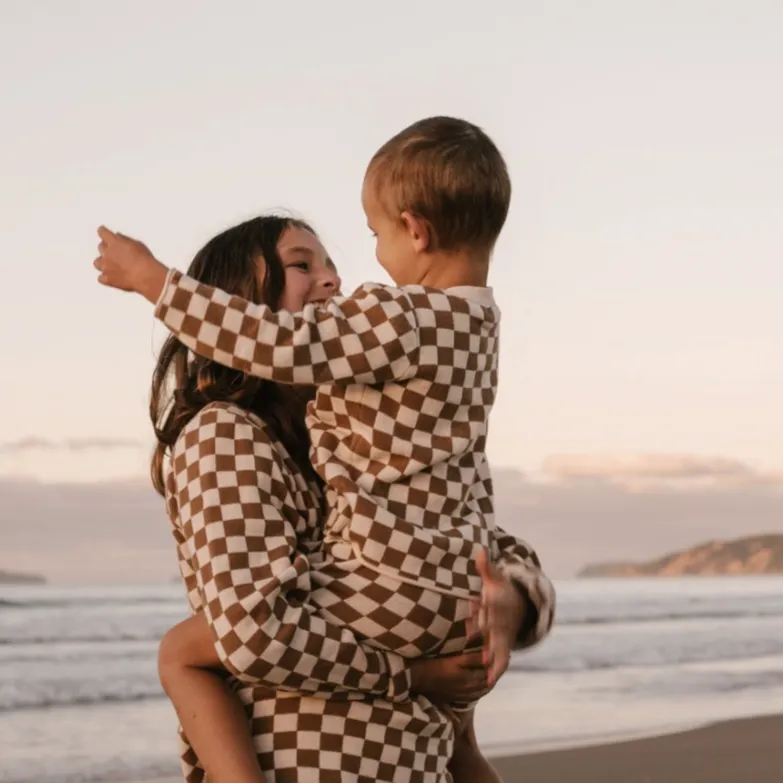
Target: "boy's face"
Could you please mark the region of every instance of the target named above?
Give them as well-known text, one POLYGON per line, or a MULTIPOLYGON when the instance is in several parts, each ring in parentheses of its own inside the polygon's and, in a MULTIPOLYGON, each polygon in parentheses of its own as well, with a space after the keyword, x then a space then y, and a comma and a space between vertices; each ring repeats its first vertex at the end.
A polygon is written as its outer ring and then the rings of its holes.
POLYGON ((368 226, 376 240, 376 258, 397 286, 414 284, 418 282, 421 245, 406 213, 395 218, 379 201, 372 186, 365 180, 362 195, 362 202, 368 226))

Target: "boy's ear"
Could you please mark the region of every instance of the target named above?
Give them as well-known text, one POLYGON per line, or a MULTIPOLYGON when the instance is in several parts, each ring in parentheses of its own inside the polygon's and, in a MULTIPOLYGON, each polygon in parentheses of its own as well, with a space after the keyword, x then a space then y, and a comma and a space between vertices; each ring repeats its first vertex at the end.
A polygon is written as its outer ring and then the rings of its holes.
POLYGON ((434 250, 435 239, 431 224, 427 220, 416 214, 407 211, 402 213, 400 217, 414 245, 414 249, 418 252, 424 252, 434 250))

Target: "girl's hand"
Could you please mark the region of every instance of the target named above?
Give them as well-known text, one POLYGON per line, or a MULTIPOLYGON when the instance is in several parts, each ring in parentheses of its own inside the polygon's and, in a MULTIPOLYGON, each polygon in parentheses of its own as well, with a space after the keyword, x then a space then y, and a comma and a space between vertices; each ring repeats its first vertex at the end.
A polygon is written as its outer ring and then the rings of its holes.
POLYGON ((514 583, 490 562, 486 552, 482 551, 477 558, 476 565, 483 582, 482 599, 472 620, 470 632, 484 635, 484 662, 488 669, 488 685, 493 686, 508 667, 512 651, 525 618, 527 607, 524 596, 514 583))
POLYGON ((101 241, 98 246, 99 255, 94 262, 94 267, 100 271, 98 282, 104 285, 126 291, 140 293, 153 303, 157 302, 163 288, 168 271, 166 267, 154 258, 151 252, 143 243, 119 233, 115 233, 104 227, 99 227, 98 232, 101 241))
POLYGON ((487 668, 483 661, 483 651, 479 651, 446 657, 415 660, 410 663, 411 679, 411 692, 423 695, 437 703, 467 702, 480 699, 492 689, 487 682, 487 668))

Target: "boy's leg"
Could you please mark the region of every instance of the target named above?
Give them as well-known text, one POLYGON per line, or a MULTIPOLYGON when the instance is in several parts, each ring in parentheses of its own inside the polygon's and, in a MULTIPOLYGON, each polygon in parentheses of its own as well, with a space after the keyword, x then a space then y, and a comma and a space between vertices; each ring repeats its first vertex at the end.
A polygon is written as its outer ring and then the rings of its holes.
POLYGON ((448 768, 452 775, 454 783, 502 783, 501 778, 481 752, 476 738, 474 724, 474 709, 463 713, 455 713, 459 720, 456 730, 454 752, 448 768))
POLYGON ((209 627, 203 615, 198 614, 172 628, 163 638, 159 652, 159 676, 165 691, 175 708, 185 737, 194 749, 210 783, 263 783, 264 777, 258 762, 251 735, 249 719, 239 698, 229 691, 224 676, 212 668, 218 661, 209 627))
POLYGON ((409 658, 415 658, 464 652, 468 643, 467 622, 471 612, 470 602, 417 586, 379 572, 355 559, 335 561, 328 552, 325 560, 314 567, 312 573, 313 587, 309 600, 323 619, 330 623, 348 628, 367 645, 409 658))

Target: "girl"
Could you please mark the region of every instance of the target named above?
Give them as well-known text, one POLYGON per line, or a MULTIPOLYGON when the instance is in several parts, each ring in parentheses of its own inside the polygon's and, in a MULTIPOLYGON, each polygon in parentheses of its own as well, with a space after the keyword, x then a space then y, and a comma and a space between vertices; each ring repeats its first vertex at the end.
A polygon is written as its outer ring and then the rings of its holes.
MULTIPOLYGON (((173 336, 165 344, 154 376, 151 412, 159 442, 153 463, 153 481, 166 500, 194 618, 175 629, 161 646, 161 679, 181 718, 186 779, 237 781, 447 781, 450 757, 459 759, 458 779, 490 779, 477 750, 470 722, 464 726, 455 752, 454 726, 446 709, 435 706, 436 701, 474 700, 487 691, 486 672, 475 654, 437 661, 407 662, 393 653, 362 646, 347 628, 328 624, 308 598, 319 578, 322 501, 320 482, 309 464, 304 412, 309 393, 251 377, 192 355, 173 336), (224 681, 209 670, 217 666, 228 672, 238 699, 229 697, 224 681), (249 717, 254 745, 246 741, 249 717)), ((212 239, 195 258, 188 273, 199 281, 252 301, 297 312, 307 303, 323 301, 339 291, 339 278, 313 231, 303 222, 272 216, 250 220, 212 239)), ((516 632, 524 620, 523 643, 535 641, 537 606, 499 574, 486 570, 486 582, 507 610, 493 613, 495 634, 516 632)), ((512 538, 500 548, 512 559, 522 556, 512 538)), ((340 584, 329 587, 339 597, 340 584)))

